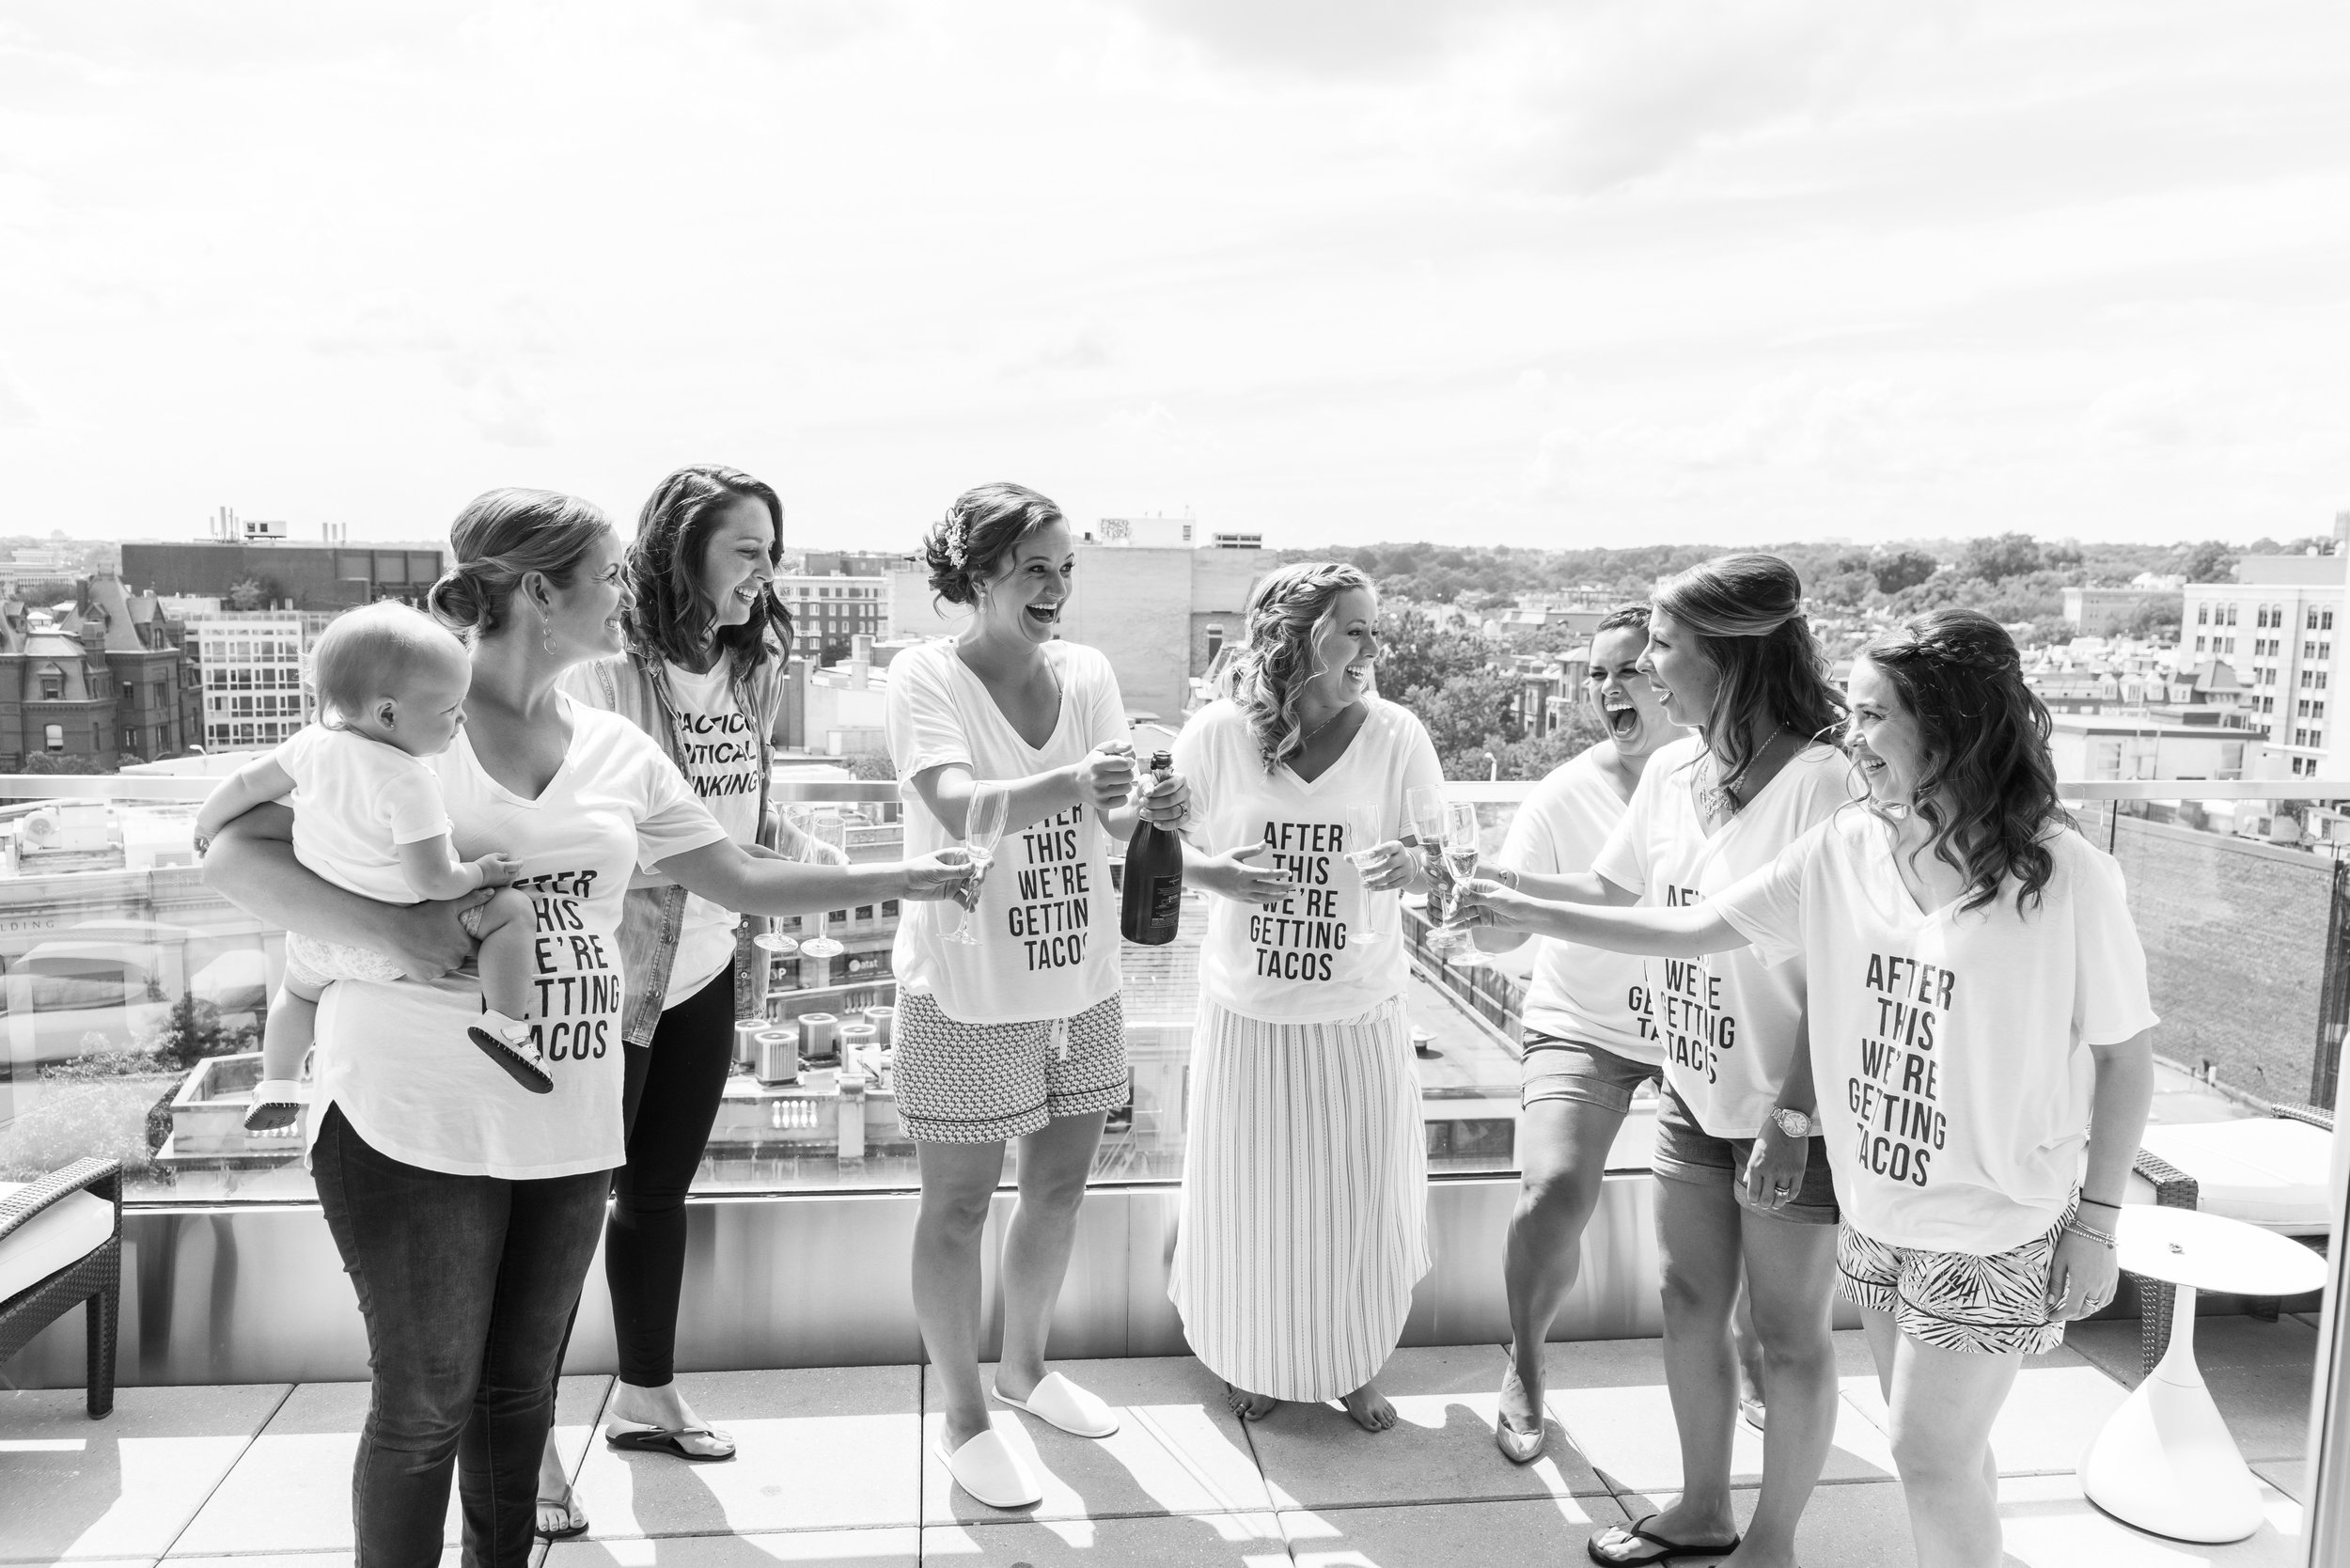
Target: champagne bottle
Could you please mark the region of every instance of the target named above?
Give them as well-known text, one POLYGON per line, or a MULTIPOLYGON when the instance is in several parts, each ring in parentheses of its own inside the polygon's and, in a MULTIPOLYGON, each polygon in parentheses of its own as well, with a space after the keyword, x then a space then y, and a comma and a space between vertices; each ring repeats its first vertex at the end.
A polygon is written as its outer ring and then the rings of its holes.
MULTIPOLYGON (((1172 941, 1179 930, 1183 882, 1182 842, 1176 831, 1146 822, 1136 826, 1125 855, 1121 904, 1121 933, 1127 941, 1144 945, 1163 945, 1172 941)), ((1171 755, 1164 749, 1153 754, 1151 764, 1153 778, 1165 779, 1171 771, 1171 755)))

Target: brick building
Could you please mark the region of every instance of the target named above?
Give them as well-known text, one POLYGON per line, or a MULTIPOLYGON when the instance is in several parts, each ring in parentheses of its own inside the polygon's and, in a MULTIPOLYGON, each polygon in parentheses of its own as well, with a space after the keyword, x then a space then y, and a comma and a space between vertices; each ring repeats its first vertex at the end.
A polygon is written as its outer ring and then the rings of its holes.
POLYGON ((96 573, 80 585, 74 604, 51 610, 35 609, 19 601, 0 602, 0 771, 24 771, 32 757, 97 771, 114 771, 126 760, 151 760, 181 754, 197 742, 199 692, 180 623, 166 617, 154 594, 130 594, 113 573, 96 573))
POLYGON ((392 598, 416 604, 444 570, 445 549, 434 545, 321 544, 198 541, 126 541, 122 546, 121 580, 146 592, 213 597, 228 603, 241 584, 257 584, 264 605, 330 612, 392 598))

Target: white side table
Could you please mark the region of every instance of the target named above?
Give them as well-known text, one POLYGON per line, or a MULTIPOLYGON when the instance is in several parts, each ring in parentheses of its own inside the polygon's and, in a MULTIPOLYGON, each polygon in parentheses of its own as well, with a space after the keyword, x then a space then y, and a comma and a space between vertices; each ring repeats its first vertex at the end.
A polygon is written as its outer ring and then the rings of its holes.
POLYGON ((2194 1359, 2193 1340, 2197 1291, 2204 1288, 2257 1295, 2294 1295, 2321 1287, 2326 1272, 2322 1260, 2297 1243, 2240 1221, 2181 1208, 2132 1205, 2122 1212, 2118 1232, 2121 1268, 2176 1286, 2171 1329, 2166 1355, 2093 1438, 2077 1469, 2084 1493, 2095 1505, 2130 1525, 2173 1539, 2208 1544, 2239 1541, 2255 1532, 2263 1518, 2258 1486, 2218 1413, 2194 1359))

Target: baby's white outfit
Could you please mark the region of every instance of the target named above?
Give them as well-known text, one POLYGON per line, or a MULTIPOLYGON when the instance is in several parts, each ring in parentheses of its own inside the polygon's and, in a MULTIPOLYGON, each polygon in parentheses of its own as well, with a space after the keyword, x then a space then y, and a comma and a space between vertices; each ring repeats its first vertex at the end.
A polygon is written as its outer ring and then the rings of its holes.
MULTIPOLYGON (((293 846, 298 860, 313 872, 345 889, 383 902, 405 905, 422 902, 407 882, 397 853, 400 846, 448 834, 452 830, 437 777, 426 761, 361 732, 311 724, 277 747, 272 759, 295 782, 293 846)), ((287 979, 313 989, 338 979, 388 982, 401 975, 398 965, 379 951, 289 932, 286 938, 287 979)))

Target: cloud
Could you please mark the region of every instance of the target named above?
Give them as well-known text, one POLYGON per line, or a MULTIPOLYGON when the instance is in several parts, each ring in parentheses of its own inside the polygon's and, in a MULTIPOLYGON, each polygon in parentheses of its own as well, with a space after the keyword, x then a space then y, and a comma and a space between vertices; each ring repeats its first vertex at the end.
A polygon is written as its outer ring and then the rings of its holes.
POLYGON ((1225 62, 1291 73, 1345 78, 1424 75, 1466 44, 1495 17, 1513 10, 1543 8, 1534 0, 1129 0, 1132 9, 1165 31, 1188 39, 1225 62))
POLYGON ((1824 384, 1796 374, 1756 385, 1719 419, 1692 423, 1619 422, 1593 429, 1566 425, 1545 433, 1527 467, 1526 487, 1535 494, 1591 494, 1677 497, 1701 486, 1770 474, 1805 475, 1842 480, 1911 478, 1949 465, 1950 433, 1932 420, 1930 401, 1922 393, 1871 377, 1824 384))
POLYGON ((2210 434, 2210 419, 2200 379, 2187 371, 2176 369, 2162 374, 2137 379, 2110 389, 2092 400, 2083 416, 2083 422, 2093 440, 2110 449, 2124 452, 2157 452, 2180 449, 2210 434))
POLYGON ((1029 352, 1013 356, 1005 363, 1002 373, 1009 378, 1053 372, 1082 372, 1107 368, 1118 359, 1113 335, 1101 322, 1088 318, 1029 352))
POLYGON ((29 428, 40 422, 38 411, 16 385, 4 368, 0 368, 0 430, 29 428))

